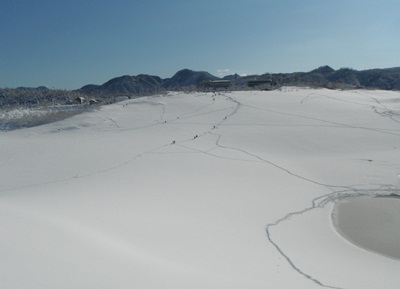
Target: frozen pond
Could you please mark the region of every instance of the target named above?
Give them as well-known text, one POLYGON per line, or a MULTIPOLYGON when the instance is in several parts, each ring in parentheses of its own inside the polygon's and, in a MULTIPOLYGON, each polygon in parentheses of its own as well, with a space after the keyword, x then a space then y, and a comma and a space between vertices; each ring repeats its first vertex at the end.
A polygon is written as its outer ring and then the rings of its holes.
POLYGON ((333 217, 335 225, 340 234, 355 244, 361 247, 393 258, 400 259, 400 197, 395 195, 380 197, 364 197, 350 198, 340 201, 335 207, 333 217))

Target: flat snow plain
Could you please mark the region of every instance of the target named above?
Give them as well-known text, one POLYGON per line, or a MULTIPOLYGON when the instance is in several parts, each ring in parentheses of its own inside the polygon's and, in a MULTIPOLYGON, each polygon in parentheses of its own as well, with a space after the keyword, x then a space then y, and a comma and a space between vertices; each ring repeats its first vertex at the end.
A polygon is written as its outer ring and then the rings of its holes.
POLYGON ((174 93, 131 100, 103 107, 98 111, 82 114, 69 119, 37 127, 0 133, 0 288, 7 289, 107 289, 111 288, 178 289, 257 289, 266 288, 289 289, 340 288, 353 289, 400 288, 400 261, 359 248, 342 237, 332 225, 332 211, 336 201, 351 196, 386 195, 399 192, 397 177, 400 172, 400 92, 354 90, 342 91, 285 87, 280 90, 268 92, 194 93, 174 93))

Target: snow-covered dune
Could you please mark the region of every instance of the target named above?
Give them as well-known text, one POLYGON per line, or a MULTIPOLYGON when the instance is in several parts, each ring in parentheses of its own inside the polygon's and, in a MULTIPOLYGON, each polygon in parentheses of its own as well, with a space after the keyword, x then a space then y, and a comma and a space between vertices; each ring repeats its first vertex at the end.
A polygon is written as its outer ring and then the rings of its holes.
POLYGON ((400 261, 359 248, 345 239, 336 231, 331 219, 335 202, 349 196, 386 195, 400 193, 396 178, 400 173, 400 93, 379 91, 338 91, 319 89, 283 88, 279 91, 264 92, 200 93, 175 93, 131 100, 103 107, 98 111, 85 113, 66 120, 32 128, 0 133, 0 288, 9 289, 99 289, 103 288, 190 289, 296 288, 397 289, 400 283, 400 261))

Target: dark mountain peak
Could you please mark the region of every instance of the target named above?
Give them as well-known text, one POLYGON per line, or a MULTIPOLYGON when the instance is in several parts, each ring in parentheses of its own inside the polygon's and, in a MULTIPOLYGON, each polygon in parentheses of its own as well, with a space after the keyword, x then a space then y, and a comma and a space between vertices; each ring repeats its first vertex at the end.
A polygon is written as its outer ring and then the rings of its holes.
POLYGON ((89 91, 87 92, 92 91, 97 89, 101 86, 99 85, 93 84, 90 84, 86 85, 80 88, 79 90, 84 91, 89 91))
POLYGON ((223 79, 224 80, 232 80, 230 81, 240 79, 240 74, 239 76, 236 72, 235 74, 229 75, 224 76, 223 79))
POLYGON ((103 86, 107 86, 112 85, 118 83, 128 83, 135 79, 134 78, 133 76, 125 75, 117 77, 111 79, 105 83, 104 82, 103 86))
POLYGON ((139 80, 154 83, 159 85, 164 80, 158 76, 149 75, 145 74, 140 74, 136 76, 136 79, 139 80))
POLYGON ((185 68, 187 69, 182 69, 175 73, 173 77, 173 78, 176 77, 185 77, 193 75, 195 72, 196 74, 196 72, 190 69, 185 68))
POLYGON ((203 71, 195 71, 188 69, 183 69, 179 71, 171 78, 165 80, 163 84, 163 87, 168 88, 172 88, 185 87, 195 85, 199 85, 204 82, 212 80, 216 80, 220 78, 214 76, 207 72, 203 71))
POLYGON ((45 86, 40 86, 35 89, 39 90, 49 90, 49 88, 45 86))
POLYGON ((341 68, 330 75, 327 79, 332 82, 340 82, 345 83, 351 85, 355 87, 360 87, 364 86, 360 83, 358 76, 358 71, 354 70, 350 68, 341 68))
POLYGON ((194 76, 198 76, 199 75, 211 78, 213 78, 217 79, 218 78, 214 76, 207 72, 203 71, 195 71, 188 69, 183 69, 179 71, 170 79, 173 79, 177 81, 185 81, 190 78, 194 76))
POLYGON ((160 77, 143 74, 139 74, 141 75, 135 76, 125 75, 113 78, 101 85, 87 85, 79 89, 84 92, 89 92, 93 93, 98 92, 109 94, 124 94, 128 95, 137 94, 143 94, 150 93, 156 91, 160 87, 162 80, 160 77))
POLYGON ((318 73, 323 75, 327 75, 332 73, 336 71, 335 70, 329 66, 327 65, 323 66, 321 66, 318 68, 311 71, 309 72, 312 73, 318 73))

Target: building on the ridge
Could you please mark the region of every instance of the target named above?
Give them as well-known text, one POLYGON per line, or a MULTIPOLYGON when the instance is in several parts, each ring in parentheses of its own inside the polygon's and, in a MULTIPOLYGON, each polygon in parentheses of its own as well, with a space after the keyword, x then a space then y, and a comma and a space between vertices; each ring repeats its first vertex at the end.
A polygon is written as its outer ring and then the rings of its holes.
POLYGON ((203 87, 210 90, 227 90, 231 85, 231 81, 229 80, 209 80, 211 81, 207 81, 202 84, 203 87))
POLYGON ((75 101, 80 104, 84 104, 86 101, 87 100, 83 97, 80 96, 76 98, 75 101))
POLYGON ((270 80, 251 80, 247 82, 247 86, 254 89, 265 90, 269 90, 273 89, 273 88, 276 84, 274 81, 270 80))

